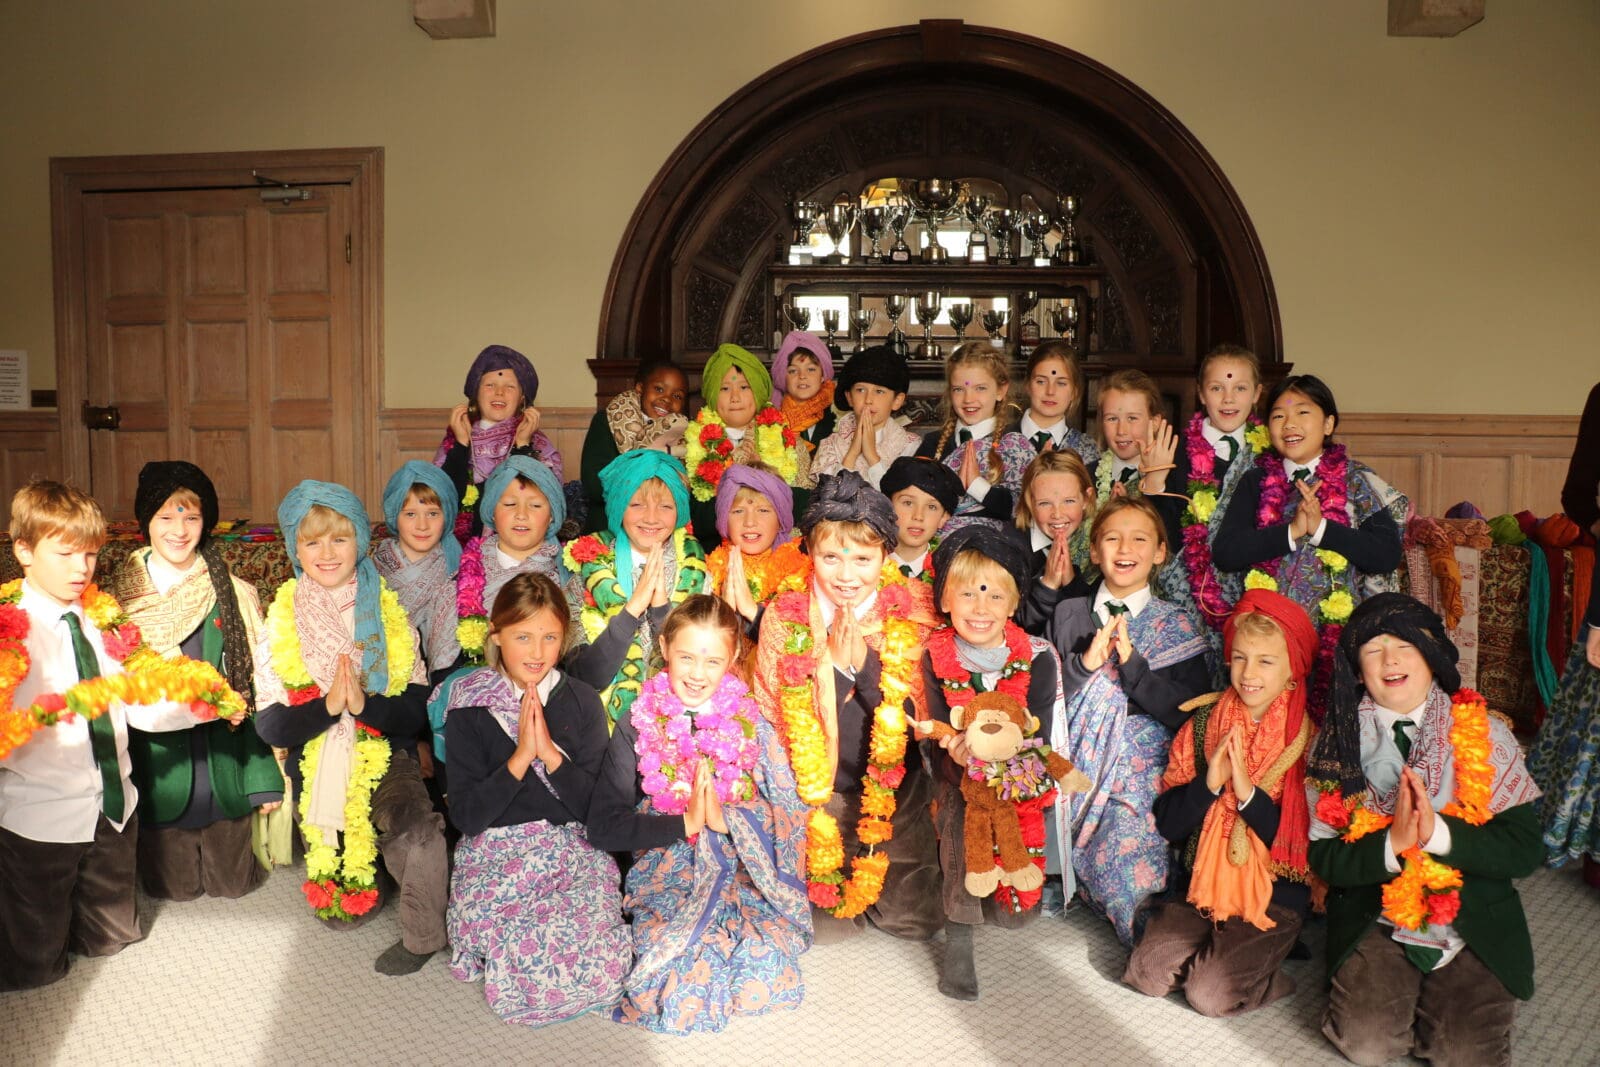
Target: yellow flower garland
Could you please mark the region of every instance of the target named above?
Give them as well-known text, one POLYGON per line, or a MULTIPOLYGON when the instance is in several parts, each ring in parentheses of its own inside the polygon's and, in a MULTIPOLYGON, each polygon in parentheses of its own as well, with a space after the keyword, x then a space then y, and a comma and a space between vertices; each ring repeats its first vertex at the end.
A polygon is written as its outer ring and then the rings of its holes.
MULTIPOLYGON (((315 684, 301 654, 301 642, 294 616, 294 596, 299 580, 291 578, 278 588, 267 613, 269 652, 272 665, 287 689, 300 689, 315 684)), ((380 577, 380 620, 384 631, 388 673, 385 696, 397 696, 406 689, 415 664, 414 636, 408 616, 396 593, 380 577)))
MULTIPOLYGON (((726 464, 722 457, 713 455, 701 440, 701 431, 708 426, 720 426, 726 436, 726 423, 708 404, 701 409, 685 435, 685 466, 694 498, 705 502, 716 497, 717 485, 700 474, 701 465, 709 459, 726 464)), ((760 421, 765 410, 777 410, 769 405, 746 427, 746 434, 754 434, 759 460, 778 474, 786 484, 793 485, 798 472, 795 446, 785 444, 786 424, 782 421, 766 422, 760 421)))

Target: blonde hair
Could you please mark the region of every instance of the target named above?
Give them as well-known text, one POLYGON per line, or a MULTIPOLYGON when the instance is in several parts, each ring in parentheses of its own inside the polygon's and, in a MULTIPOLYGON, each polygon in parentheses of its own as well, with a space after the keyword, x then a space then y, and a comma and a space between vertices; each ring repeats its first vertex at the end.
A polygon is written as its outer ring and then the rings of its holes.
POLYGON ((1026 366, 1026 378, 1031 379, 1041 364, 1051 360, 1061 361, 1065 366, 1073 392, 1073 398, 1063 415, 1070 422, 1076 418, 1081 411, 1084 395, 1083 374, 1074 348, 1063 340, 1053 339, 1041 344, 1035 349, 1026 366))
POLYGON ((1009 365, 1003 354, 986 340, 969 341, 956 349, 947 363, 941 432, 934 454, 935 460, 944 456, 946 446, 957 428, 957 418, 951 397, 955 372, 962 367, 976 367, 987 373, 995 380, 997 388, 996 420, 987 457, 987 479, 994 484, 1004 479, 1004 467, 999 448, 999 439, 1012 424, 1013 416, 1020 417, 1020 409, 1010 396, 1011 377, 1009 365))
POLYGON ((857 520, 823 520, 815 524, 805 537, 808 554, 814 554, 818 547, 830 537, 838 539, 842 544, 847 543, 865 546, 877 546, 887 553, 892 546, 887 545, 878 531, 869 523, 857 520))
POLYGON ((198 512, 202 507, 202 503, 197 493, 186 487, 179 487, 163 501, 158 511, 170 505, 198 512))
POLYGON ((1031 529, 1033 501, 1032 493, 1035 481, 1045 474, 1057 473, 1068 474, 1077 479, 1085 498, 1085 517, 1092 520, 1095 514, 1097 500, 1095 483, 1081 457, 1075 451, 1069 450, 1047 451, 1039 454, 1026 468, 1020 486, 1014 520, 1017 529, 1025 531, 1031 529))
POLYGON ((1245 636, 1263 638, 1275 636, 1283 638, 1287 644, 1287 638, 1280 626, 1269 616, 1263 613, 1252 611, 1238 617, 1234 622, 1234 637, 1245 636))
POLYGON ((35 479, 17 491, 12 498, 9 525, 10 539, 36 548, 43 539, 53 537, 74 548, 97 550, 106 540, 105 520, 99 505, 86 493, 71 485, 51 480, 35 479))
POLYGON ((657 476, 645 479, 641 482, 629 499, 629 504, 635 500, 646 501, 659 497, 664 497, 670 502, 677 503, 672 493, 671 489, 661 477, 657 476))
MULTIPOLYGON (((1103 413, 1105 394, 1112 392, 1120 392, 1143 396, 1147 402, 1148 414, 1152 419, 1163 414, 1165 409, 1159 387, 1153 378, 1142 371, 1130 368, 1117 371, 1108 376, 1099 387, 1100 408, 1103 413)), ((1098 436, 1103 448, 1107 442, 1102 418, 1098 436)))
POLYGON ((1160 514, 1148 498, 1122 496, 1109 499, 1095 516, 1091 529, 1090 538, 1092 544, 1098 544, 1104 526, 1109 519, 1120 512, 1131 509, 1139 511, 1152 523, 1156 531, 1158 544, 1164 549, 1169 549, 1165 524, 1160 514))
MULTIPOLYGON (((976 549, 967 549, 957 553, 949 565, 942 586, 943 592, 948 595, 952 589, 991 584, 1003 586, 1010 594, 1010 612, 1015 612, 1021 598, 1016 576, 995 560, 976 549)), ((937 606, 941 612, 947 610, 942 602, 937 606)))
POLYGON ((296 552, 300 544, 307 540, 312 540, 327 536, 356 536, 355 526, 350 519, 333 509, 321 504, 312 504, 295 530, 296 552))
POLYGON ((1203 384, 1206 372, 1213 363, 1224 360, 1235 360, 1246 364, 1250 369, 1253 381, 1257 384, 1261 383, 1261 368, 1259 360, 1255 353, 1242 346, 1230 344, 1221 344, 1210 350, 1202 359, 1198 367, 1196 378, 1198 382, 1203 384))
POLYGON ((750 680, 743 667, 747 651, 743 618, 725 601, 717 596, 702 593, 688 597, 670 613, 662 625, 659 639, 663 653, 680 631, 690 626, 701 626, 722 632, 729 641, 730 655, 728 671, 748 686, 750 680))
MULTIPOLYGON (((496 633, 529 619, 547 609, 555 615, 561 628, 561 647, 564 653, 571 634, 570 606, 561 588, 547 575, 535 572, 525 572, 515 576, 504 585, 495 597, 489 621, 491 633, 496 633)), ((487 642, 485 651, 491 666, 499 667, 499 650, 495 642, 487 642)))
POLYGON ((435 489, 424 483, 419 482, 413 484, 408 491, 407 498, 415 498, 417 503, 425 506, 442 508, 443 504, 435 489))

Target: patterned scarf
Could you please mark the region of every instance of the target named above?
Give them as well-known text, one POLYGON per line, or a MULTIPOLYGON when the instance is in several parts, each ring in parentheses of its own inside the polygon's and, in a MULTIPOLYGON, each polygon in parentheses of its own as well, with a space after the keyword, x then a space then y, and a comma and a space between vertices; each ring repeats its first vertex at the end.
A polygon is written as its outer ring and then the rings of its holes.
MULTIPOLYGON (((358 578, 337 589, 329 590, 310 578, 302 578, 295 586, 294 613, 301 644, 301 656, 313 680, 325 694, 335 678, 340 656, 354 654, 358 648, 353 635, 353 621, 357 598, 358 578)), ((370 691, 372 684, 369 680, 366 684, 370 691)))
POLYGON ((615 396, 605 409, 607 423, 619 454, 641 448, 651 447, 656 440, 674 430, 681 430, 687 427, 688 421, 682 414, 673 414, 660 419, 644 415, 637 390, 629 389, 615 396))
MULTIPOLYGON (((788 393, 783 394, 780 410, 789 426, 798 434, 802 434, 821 421, 831 406, 835 395, 836 383, 832 381, 824 381, 819 392, 808 400, 798 400, 788 393)), ((814 447, 811 443, 807 442, 808 447, 814 447)))
POLYGON ((460 649, 456 639, 455 583, 449 574, 446 555, 439 545, 418 560, 412 561, 406 556, 397 539, 390 538, 379 543, 372 555, 375 566, 398 596, 412 624, 421 635, 426 658, 430 671, 440 669, 453 663, 460 649))

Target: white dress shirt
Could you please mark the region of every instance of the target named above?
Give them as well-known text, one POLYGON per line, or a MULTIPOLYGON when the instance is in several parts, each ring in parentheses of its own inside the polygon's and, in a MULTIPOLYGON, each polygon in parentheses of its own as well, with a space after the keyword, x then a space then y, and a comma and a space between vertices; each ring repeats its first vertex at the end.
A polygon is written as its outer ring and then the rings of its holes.
MULTIPOLYGON (((1308 478, 1315 479, 1321 456, 1320 452, 1309 464, 1302 465, 1284 458, 1283 463, 1285 476, 1292 481, 1296 472, 1303 469, 1309 472, 1308 478)), ((1310 542, 1313 546, 1320 547, 1327 525, 1327 518, 1324 516, 1310 538, 1310 542)), ((1292 531, 1288 533, 1289 547, 1291 553, 1297 547, 1295 538, 1292 531)), ((1290 499, 1299 500, 1298 489, 1292 489, 1293 495, 1290 499)))
POLYGON ((1113 597, 1106 585, 1102 582, 1096 593, 1093 604, 1093 614, 1102 626, 1111 620, 1106 605, 1115 599, 1125 605, 1130 619, 1137 618, 1152 600, 1151 590, 1147 585, 1132 593, 1122 597, 1113 597))
MULTIPOLYGON (((102 803, 102 776, 92 750, 89 722, 80 716, 37 731, 31 739, 0 762, 0 827, 32 841, 59 843, 92 843, 102 803)), ((101 634, 77 602, 68 609, 24 580, 19 605, 30 619, 26 646, 32 665, 13 696, 14 707, 26 707, 42 695, 64 692, 79 681, 71 634, 62 617, 67 610, 75 614, 105 676, 123 673, 120 664, 106 652, 101 634)), ((137 807, 138 793, 132 781, 127 732, 130 725, 146 732, 165 732, 193 727, 199 721, 185 705, 166 701, 137 707, 114 702, 107 713, 113 726, 124 795, 124 811, 111 822, 120 832, 137 807)))
MULTIPOLYGON (((1225 439, 1233 439, 1238 447, 1233 455, 1238 456, 1247 455, 1249 450, 1245 438, 1245 424, 1230 433, 1225 433, 1211 423, 1208 418, 1202 421, 1201 428, 1202 437, 1212 446, 1214 451, 1219 458, 1228 459, 1227 450, 1223 443, 1225 439)), ((1284 461, 1287 468, 1289 461, 1284 461)))
MULTIPOLYGON (((1101 462, 1111 462, 1111 480, 1113 486, 1122 481, 1125 472, 1131 469, 1137 472, 1139 467, 1139 458, 1125 460, 1108 451, 1103 457, 1101 462)), ((1142 476, 1134 478, 1134 484, 1138 484, 1142 476)))
MULTIPOLYGON (((920 552, 915 560, 907 560, 896 552, 891 553, 892 559, 896 566, 909 568, 908 578, 917 578, 923 573, 929 553, 925 550, 920 552)), ((831 609, 829 616, 831 622, 831 609)))
POLYGON ((1032 444, 1036 434, 1047 431, 1050 435, 1050 444, 1053 449, 1062 450, 1062 443, 1069 427, 1064 416, 1049 426, 1039 424, 1031 417, 1031 410, 1022 415, 1019 425, 1019 432, 1032 444))
POLYGON ((1053 538, 1035 523, 1029 523, 1031 549, 1036 552, 1050 548, 1053 544, 1053 538))

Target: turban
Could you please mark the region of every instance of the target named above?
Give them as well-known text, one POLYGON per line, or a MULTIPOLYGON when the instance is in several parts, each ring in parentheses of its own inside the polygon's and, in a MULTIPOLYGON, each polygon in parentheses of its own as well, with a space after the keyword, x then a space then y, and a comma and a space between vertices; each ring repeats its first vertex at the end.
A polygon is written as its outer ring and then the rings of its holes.
POLYGON ((767 406, 771 400, 773 389, 773 379, 759 358, 740 346, 729 343, 718 347, 706 363, 702 372, 702 395, 706 403, 716 410, 719 389, 723 379, 730 369, 738 369, 743 373, 753 392, 757 410, 767 406))
POLYGON ((383 493, 382 504, 386 524, 391 533, 397 534, 399 514, 414 485, 423 485, 434 491, 440 502, 444 530, 440 542, 445 557, 447 573, 453 577, 458 571, 462 547, 454 532, 459 506, 456 487, 447 474, 433 464, 413 459, 402 465, 389 480, 383 493))
POLYGON ((187 489, 199 497, 202 525, 197 549, 202 550, 209 544, 211 533, 219 518, 219 508, 215 488, 209 477, 194 464, 179 460, 147 462, 140 470, 134 505, 134 513, 141 533, 148 541, 150 522, 176 490, 187 489))
POLYGON ((501 498, 516 478, 520 476, 533 483, 545 498, 552 514, 545 538, 546 542, 554 542, 566 516, 566 508, 563 488, 548 465, 532 456, 513 454, 497 465, 484 482, 478 512, 485 532, 495 533, 494 513, 501 498))
POLYGON ((478 354, 468 371, 463 391, 468 400, 475 402, 481 380, 485 374, 507 369, 514 373, 523 394, 522 400, 525 405, 534 403, 538 391, 539 379, 533 365, 524 355, 506 346, 490 345, 478 354))
POLYGON ((889 346, 881 345, 866 349, 852 356, 839 373, 834 403, 841 410, 849 410, 848 394, 853 385, 863 383, 881 386, 893 393, 907 393, 910 388, 910 372, 905 360, 889 346))
POLYGON ((778 533, 773 545, 785 543, 792 538, 794 523, 792 489, 777 475, 767 470, 744 465, 732 465, 725 471, 719 484, 715 500, 716 526, 717 532, 724 540, 728 539, 728 516, 738 491, 744 487, 758 492, 774 506, 778 522, 778 533))
POLYGON ((774 393, 780 397, 786 392, 789 359, 796 351, 804 351, 819 363, 825 380, 833 380, 835 376, 832 353, 823 340, 812 333, 793 329, 785 336, 773 358, 771 376, 774 393))
POLYGON ((1024 576, 1028 574, 1032 554, 1031 543, 1024 541, 1016 529, 998 530, 988 524, 976 523, 958 529, 942 540, 933 557, 933 584, 934 604, 942 611, 944 589, 950 566, 957 556, 966 551, 976 552, 999 565, 1012 576, 1021 596, 1024 576))
POLYGON ((935 498, 948 514, 954 514, 960 502, 964 489, 958 476, 942 463, 930 457, 920 456, 903 456, 894 460, 880 480, 882 494, 890 498, 909 487, 914 487, 935 498))
POLYGON ((664 482, 672 497, 676 510, 675 527, 682 528, 689 521, 689 498, 683 462, 665 452, 653 449, 636 449, 621 454, 598 473, 605 504, 607 525, 613 534, 617 579, 625 594, 631 594, 633 586, 633 568, 631 544, 623 526, 623 518, 634 495, 646 481, 656 478, 664 482))
POLYGON ((898 543, 898 523, 893 507, 888 498, 853 471, 844 471, 821 479, 800 522, 801 533, 809 539, 813 529, 821 522, 859 522, 867 525, 879 536, 888 552, 898 543))
POLYGON ((357 495, 341 485, 307 479, 302 481, 288 493, 278 507, 277 516, 296 577, 303 578, 303 570, 297 554, 297 530, 312 506, 321 505, 341 515, 352 524, 355 536, 357 592, 354 617, 354 640, 364 650, 362 668, 366 686, 371 692, 384 692, 388 686, 388 661, 380 611, 381 579, 369 554, 371 527, 367 514, 357 495))

